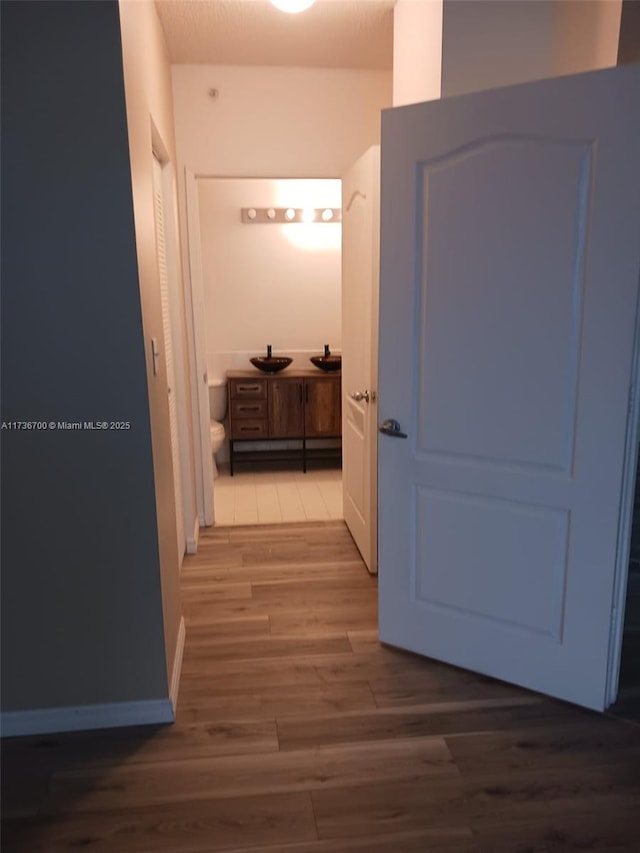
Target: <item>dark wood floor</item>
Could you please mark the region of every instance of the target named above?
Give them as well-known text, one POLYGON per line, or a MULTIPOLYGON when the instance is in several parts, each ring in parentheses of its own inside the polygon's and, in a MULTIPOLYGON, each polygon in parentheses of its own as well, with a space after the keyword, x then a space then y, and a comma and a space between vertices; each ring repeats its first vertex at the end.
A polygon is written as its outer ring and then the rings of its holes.
POLYGON ((187 635, 177 720, 173 727, 42 737, 4 742, 4 851, 31 853, 86 850, 114 853, 215 853, 439 853, 567 851, 640 851, 640 726, 577 709, 470 673, 379 646, 376 633, 376 581, 367 574, 342 523, 228 529, 205 532, 198 556, 187 558, 182 574, 187 635))

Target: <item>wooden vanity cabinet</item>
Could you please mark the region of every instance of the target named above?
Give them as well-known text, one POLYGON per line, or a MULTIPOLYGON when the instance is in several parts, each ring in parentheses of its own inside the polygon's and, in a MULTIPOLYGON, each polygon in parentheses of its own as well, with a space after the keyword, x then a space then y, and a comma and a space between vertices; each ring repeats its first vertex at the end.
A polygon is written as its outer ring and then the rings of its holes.
POLYGON ((319 376, 313 376, 305 378, 305 405, 304 409, 305 427, 305 436, 309 438, 332 437, 337 437, 341 435, 341 376, 336 374, 324 374, 319 376))
POLYGON ((304 409, 303 405, 304 381, 302 377, 292 378, 275 376, 268 381, 269 389, 268 393, 269 405, 269 437, 274 438, 300 438, 304 436, 304 409))
POLYGON ((230 470, 232 476, 236 457, 235 446, 238 441, 277 440, 301 440, 302 471, 306 471, 307 439, 341 438, 341 373, 324 374, 319 371, 291 371, 284 374, 262 374, 255 371, 228 371, 230 470))
POLYGON ((261 377, 250 377, 246 378, 229 379, 228 383, 230 435, 230 441, 236 440, 267 439, 269 434, 267 380, 261 377))

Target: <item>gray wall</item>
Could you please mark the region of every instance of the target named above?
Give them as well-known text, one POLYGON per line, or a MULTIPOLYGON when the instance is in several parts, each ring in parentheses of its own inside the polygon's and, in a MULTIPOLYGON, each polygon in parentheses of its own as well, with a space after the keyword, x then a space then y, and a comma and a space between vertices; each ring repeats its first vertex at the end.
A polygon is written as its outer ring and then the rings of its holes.
POLYGON ((167 689, 150 425, 134 226, 118 9, 116 2, 2 2, 2 421, 130 421, 130 431, 2 430, 2 700, 3 711, 167 697, 167 689))

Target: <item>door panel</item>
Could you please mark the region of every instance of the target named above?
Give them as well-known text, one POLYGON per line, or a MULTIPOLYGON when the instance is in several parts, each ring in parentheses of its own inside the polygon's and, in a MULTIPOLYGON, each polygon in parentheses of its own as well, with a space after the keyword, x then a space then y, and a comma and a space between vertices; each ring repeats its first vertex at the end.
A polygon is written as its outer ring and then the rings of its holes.
POLYGON ((640 260, 640 113, 635 107, 640 77, 635 67, 551 80, 387 111, 383 116, 379 419, 396 418, 409 438, 380 437, 380 636, 383 641, 595 708, 604 708, 620 502, 640 260))
POLYGON ((573 446, 578 353, 580 339, 592 162, 591 144, 504 137, 487 140, 421 168, 422 252, 419 269, 422 287, 419 359, 421 366, 417 442, 421 452, 471 456, 485 461, 569 470, 573 446), (469 429, 468 416, 473 411, 473 429, 469 429), (540 329, 544 329, 544 347, 540 346, 540 329))

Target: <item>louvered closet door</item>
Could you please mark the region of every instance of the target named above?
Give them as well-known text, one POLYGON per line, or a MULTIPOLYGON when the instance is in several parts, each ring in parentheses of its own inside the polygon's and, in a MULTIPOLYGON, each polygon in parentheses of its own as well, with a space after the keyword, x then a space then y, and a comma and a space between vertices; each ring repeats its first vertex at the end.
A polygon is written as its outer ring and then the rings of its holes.
POLYGON ((154 155, 154 201, 157 255, 160 281, 162 314, 168 389, 172 457, 174 480, 178 546, 178 554, 180 559, 185 552, 185 541, 181 491, 181 476, 179 454, 178 422, 176 398, 176 388, 171 329, 171 321, 168 270, 166 252, 164 206, 162 184, 162 167, 154 155))

